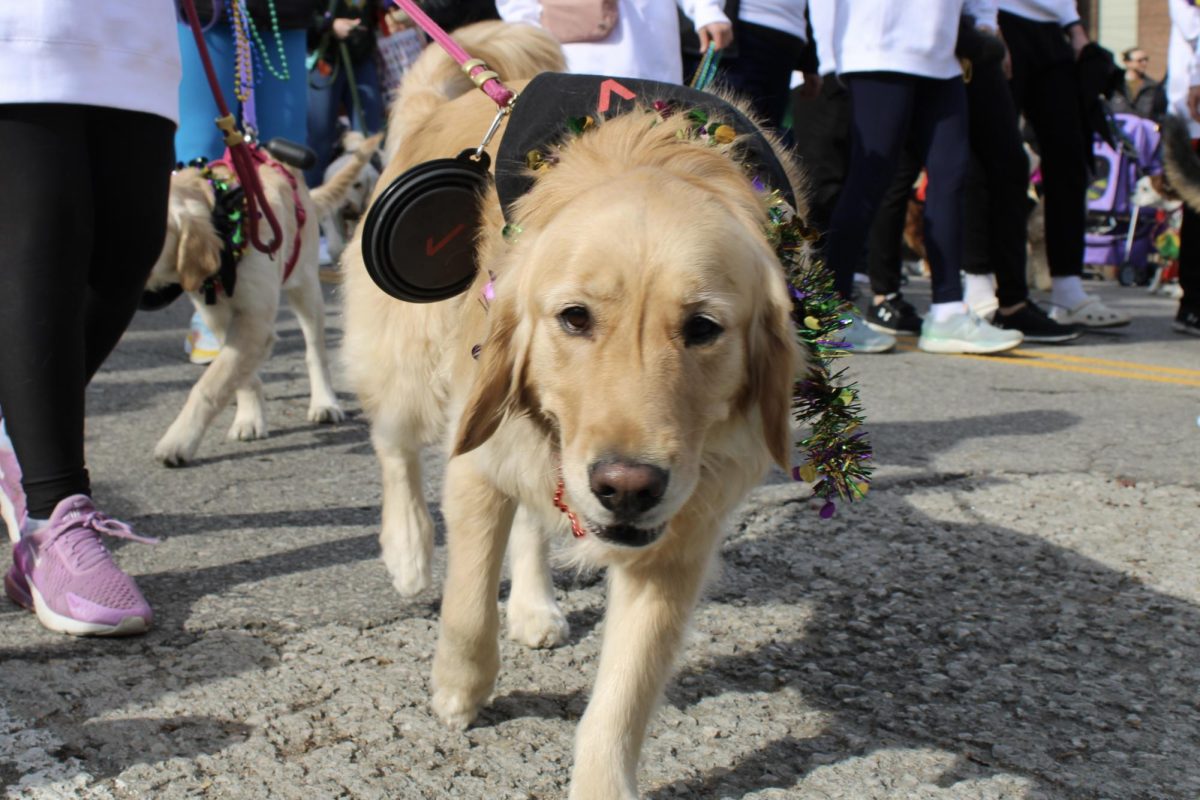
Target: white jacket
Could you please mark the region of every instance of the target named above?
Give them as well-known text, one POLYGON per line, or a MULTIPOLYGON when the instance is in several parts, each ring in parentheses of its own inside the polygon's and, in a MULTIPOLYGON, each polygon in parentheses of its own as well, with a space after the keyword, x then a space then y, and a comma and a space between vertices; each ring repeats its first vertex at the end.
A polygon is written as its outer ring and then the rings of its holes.
POLYGON ((834 70, 840 74, 885 71, 946 80, 961 75, 960 61, 954 54, 960 18, 963 14, 972 14, 977 24, 996 27, 996 0, 885 0, 810 0, 810 13, 823 74, 834 70))
POLYGON ((999 10, 1030 20, 1041 22, 1055 22, 1064 27, 1080 20, 1077 5, 1077 0, 999 0, 999 10))
MULTIPOLYGON (((646 79, 678 84, 683 81, 678 19, 675 0, 618 0, 618 24, 606 39, 595 42, 571 43, 563 45, 569 71, 578 74, 592 74, 646 79)), ((730 22, 723 12, 724 0, 679 0, 679 6, 692 20, 697 30, 714 22, 730 22)), ((541 8, 538 0, 498 0, 497 7, 502 19, 508 22, 522 22, 540 26, 541 8)))
POLYGON ((787 33, 803 40, 807 40, 807 34, 805 18, 805 10, 808 0, 741 0, 738 16, 740 20, 787 33))
POLYGON ((175 8, 171 0, 107 0, 81 3, 77 0, 36 0, 32 2, 0 0, 0 103, 69 103, 147 112, 178 122, 178 96, 181 71, 175 8))
POLYGON ((1191 119, 1187 107, 1187 96, 1190 87, 1200 85, 1200 9, 1185 0, 1169 0, 1169 10, 1171 22, 1168 56, 1167 88, 1168 112, 1187 120, 1193 138, 1200 138, 1200 124, 1191 119))

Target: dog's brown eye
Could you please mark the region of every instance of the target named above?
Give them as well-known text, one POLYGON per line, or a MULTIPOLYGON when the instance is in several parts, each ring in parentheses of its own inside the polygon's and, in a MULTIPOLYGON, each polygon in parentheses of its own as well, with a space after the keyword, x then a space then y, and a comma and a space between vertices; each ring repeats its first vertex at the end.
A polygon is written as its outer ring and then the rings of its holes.
POLYGON ((723 329, 713 318, 698 314, 688 319, 683 328, 683 335, 686 346, 703 346, 715 341, 723 333, 723 329))
POLYGON ((562 311, 558 316, 561 325, 566 332, 573 334, 585 334, 591 329, 592 321, 587 308, 580 306, 570 306, 562 311))

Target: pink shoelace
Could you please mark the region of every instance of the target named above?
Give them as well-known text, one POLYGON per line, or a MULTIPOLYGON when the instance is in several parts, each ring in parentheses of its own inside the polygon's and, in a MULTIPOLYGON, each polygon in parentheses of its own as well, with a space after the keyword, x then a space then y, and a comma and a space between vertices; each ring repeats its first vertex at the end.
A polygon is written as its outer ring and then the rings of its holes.
POLYGON ((135 534, 129 525, 95 510, 87 512, 71 512, 57 531, 50 535, 42 545, 43 549, 61 541, 63 547, 68 548, 66 555, 68 561, 81 571, 89 570, 111 556, 101 541, 101 534, 148 544, 157 544, 159 540, 153 537, 146 537, 135 534))

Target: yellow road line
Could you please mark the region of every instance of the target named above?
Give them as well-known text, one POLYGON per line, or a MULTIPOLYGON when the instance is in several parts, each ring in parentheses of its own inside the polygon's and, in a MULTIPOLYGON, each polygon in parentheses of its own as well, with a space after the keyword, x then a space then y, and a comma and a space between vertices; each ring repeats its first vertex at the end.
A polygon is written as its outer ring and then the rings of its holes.
MULTIPOLYGON (((955 354, 961 357, 991 362, 1107 377, 1112 377, 1193 387, 1200 387, 1200 370, 1156 366, 1116 360, 1016 349, 1007 353, 995 355, 955 354), (1091 364, 1116 367, 1112 369, 1084 365, 1091 364), (1169 373, 1159 376, 1153 372, 1169 373), (1172 377, 1176 374, 1189 377, 1172 377)), ((914 345, 898 345, 897 349, 906 352, 911 352, 917 349, 914 345)))

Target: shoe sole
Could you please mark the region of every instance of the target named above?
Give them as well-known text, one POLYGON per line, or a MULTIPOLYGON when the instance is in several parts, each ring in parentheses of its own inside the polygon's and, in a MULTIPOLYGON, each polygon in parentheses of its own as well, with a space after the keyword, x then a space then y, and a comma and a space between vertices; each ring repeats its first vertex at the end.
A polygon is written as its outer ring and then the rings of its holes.
POLYGON ((1024 342, 1030 343, 1053 344, 1065 343, 1077 339, 1082 335, 1082 331, 1077 331, 1072 333, 1063 335, 1033 335, 1026 333, 1024 335, 1024 342))
POLYGON ((1188 335, 1196 336, 1200 336, 1200 328, 1193 326, 1189 326, 1185 324, 1177 322, 1172 323, 1172 329, 1176 332, 1188 335))
MULTIPOLYGON (((141 616, 124 617, 117 625, 104 625, 73 619, 54 612, 43 600, 35 585, 31 582, 29 588, 32 600, 33 610, 41 624, 49 630, 75 636, 125 636, 145 633, 149 627, 147 621, 141 616)), ((6 590, 8 587, 8 580, 6 575, 6 590)))
POLYGON ((898 336, 915 337, 919 336, 919 332, 888 328, 884 326, 867 321, 866 323, 867 327, 879 333, 894 336, 898 336))
POLYGON ((984 346, 977 343, 963 340, 955 340, 951 339, 930 341, 922 339, 918 341, 918 348, 925 352, 940 354, 969 354, 982 355, 998 353, 1016 348, 1022 343, 1021 341, 1001 343, 994 345, 984 346))

